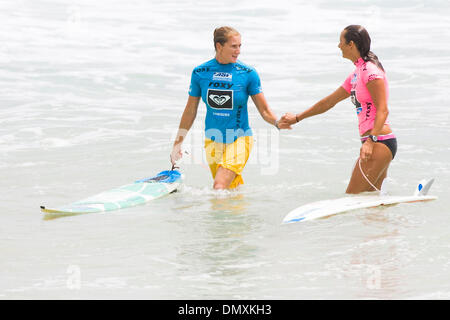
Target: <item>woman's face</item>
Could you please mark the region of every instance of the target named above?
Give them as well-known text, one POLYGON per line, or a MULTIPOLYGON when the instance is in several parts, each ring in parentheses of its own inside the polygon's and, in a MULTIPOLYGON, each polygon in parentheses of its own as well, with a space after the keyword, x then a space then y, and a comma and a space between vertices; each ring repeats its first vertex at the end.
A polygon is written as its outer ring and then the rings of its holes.
POLYGON ((343 58, 345 58, 350 59, 351 57, 352 48, 354 45, 352 41, 351 41, 348 43, 346 43, 345 35, 346 31, 347 30, 343 30, 340 35, 340 40, 338 46, 341 49, 343 58))
POLYGON ((217 55, 220 61, 220 63, 226 64, 231 63, 236 63, 239 55, 240 54, 241 40, 241 36, 239 35, 232 35, 228 37, 228 41, 222 46, 219 42, 217 45, 217 55))

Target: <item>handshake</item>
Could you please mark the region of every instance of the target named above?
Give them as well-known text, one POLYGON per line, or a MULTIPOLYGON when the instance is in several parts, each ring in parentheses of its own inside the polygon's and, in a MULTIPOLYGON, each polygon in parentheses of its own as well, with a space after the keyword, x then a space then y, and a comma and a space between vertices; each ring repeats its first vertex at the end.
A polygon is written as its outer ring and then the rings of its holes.
MULTIPOLYGON (((187 133, 187 130, 184 130, 184 134, 182 135, 178 132, 176 141, 174 143, 172 151, 170 155, 170 159, 173 166, 175 166, 176 162, 182 158, 183 154, 181 147, 184 137, 187 133)), ((276 120, 274 124, 279 130, 284 129, 292 129, 291 125, 296 124, 299 120, 296 114, 290 113, 286 113, 278 120, 276 120)), ((269 122, 273 121, 272 119, 268 120, 265 120, 269 122)))
POLYGON ((289 113, 285 113, 280 119, 275 122, 275 126, 279 129, 292 129, 291 126, 292 125, 297 123, 298 122, 297 117, 295 114, 289 113))

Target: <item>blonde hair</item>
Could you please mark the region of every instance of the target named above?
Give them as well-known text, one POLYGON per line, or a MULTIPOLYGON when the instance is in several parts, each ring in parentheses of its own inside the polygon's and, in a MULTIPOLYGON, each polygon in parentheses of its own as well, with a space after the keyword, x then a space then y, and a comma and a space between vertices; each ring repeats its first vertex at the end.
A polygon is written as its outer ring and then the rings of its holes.
POLYGON ((231 27, 227 26, 223 26, 223 27, 216 28, 214 31, 214 47, 216 51, 217 49, 216 44, 219 43, 223 46, 228 40, 229 36, 234 35, 240 35, 240 33, 235 29, 231 27))

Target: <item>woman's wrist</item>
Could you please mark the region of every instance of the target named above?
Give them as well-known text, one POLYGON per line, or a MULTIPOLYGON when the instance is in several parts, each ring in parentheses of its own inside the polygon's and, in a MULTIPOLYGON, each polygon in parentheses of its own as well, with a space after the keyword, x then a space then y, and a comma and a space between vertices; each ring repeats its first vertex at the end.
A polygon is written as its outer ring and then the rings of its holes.
POLYGON ((280 129, 278 125, 278 120, 275 120, 274 125, 279 131, 280 129))

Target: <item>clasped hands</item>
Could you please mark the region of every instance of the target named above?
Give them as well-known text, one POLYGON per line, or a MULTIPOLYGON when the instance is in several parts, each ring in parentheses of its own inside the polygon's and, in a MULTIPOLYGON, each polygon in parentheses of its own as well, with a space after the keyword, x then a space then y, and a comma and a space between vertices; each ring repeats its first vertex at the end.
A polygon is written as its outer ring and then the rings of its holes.
POLYGON ((298 122, 296 118, 296 115, 292 113, 286 113, 277 121, 277 125, 279 129, 292 129, 291 125, 295 124, 298 122))

